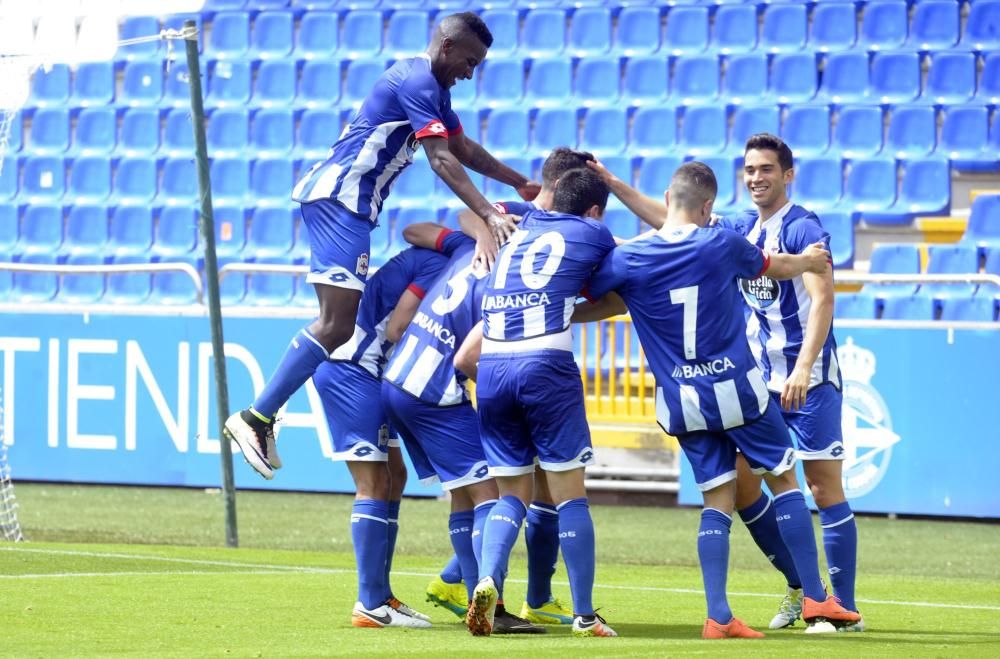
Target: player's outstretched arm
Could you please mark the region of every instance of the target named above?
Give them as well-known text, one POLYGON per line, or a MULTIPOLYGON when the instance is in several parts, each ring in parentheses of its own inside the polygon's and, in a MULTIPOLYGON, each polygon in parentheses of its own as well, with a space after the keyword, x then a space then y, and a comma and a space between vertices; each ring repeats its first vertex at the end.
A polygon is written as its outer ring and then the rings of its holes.
POLYGON ((445 229, 441 225, 431 222, 421 222, 408 225, 403 229, 403 237, 405 241, 414 246, 429 249, 435 249, 442 233, 445 229))
POLYGON ((540 184, 533 181, 499 161, 483 147, 463 134, 450 138, 448 144, 449 148, 462 164, 475 171, 514 188, 524 201, 531 201, 537 196, 541 189, 540 184))
POLYGON ((483 337, 483 326, 481 320, 471 330, 456 353, 454 360, 455 367, 467 376, 474 382, 477 380, 478 372, 478 363, 480 356, 483 337))
POLYGON ((589 161, 587 165, 599 174, 610 190, 628 209, 649 225, 656 229, 661 228, 667 216, 667 208, 665 203, 646 196, 617 177, 603 166, 599 161, 589 161))
POLYGON ((386 330, 386 336, 388 340, 394 344, 399 341, 415 315, 421 301, 421 297, 408 288, 403 293, 393 310, 387 323, 386 330))
POLYGON ((572 323, 584 323, 597 321, 626 313, 628 309, 622 298, 614 292, 610 292, 600 299, 594 302, 587 301, 578 303, 575 307, 571 320, 572 323))
POLYGON ((823 274, 831 270, 831 253, 825 249, 824 243, 819 242, 809 245, 801 254, 771 254, 769 260, 769 264, 762 274, 777 280, 785 280, 794 278, 807 272, 823 274))

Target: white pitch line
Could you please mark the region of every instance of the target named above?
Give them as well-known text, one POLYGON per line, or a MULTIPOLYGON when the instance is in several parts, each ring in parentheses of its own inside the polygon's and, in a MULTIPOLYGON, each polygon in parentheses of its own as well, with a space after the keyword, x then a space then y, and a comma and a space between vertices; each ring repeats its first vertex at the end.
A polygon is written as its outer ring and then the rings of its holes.
POLYGON ((232 575, 236 576, 251 575, 287 575, 288 571, 277 571, 261 570, 245 571, 234 570, 230 571, 181 571, 147 572, 130 571, 118 572, 91 572, 69 573, 42 573, 11 575, 0 575, 0 579, 16 580, 59 578, 65 578, 118 577, 179 576, 232 575))
MULTIPOLYGON (((313 574, 356 574, 356 570, 340 568, 328 568, 251 563, 145 555, 33 548, 13 546, 1 548, 6 551, 121 559, 242 568, 252 569, 229 572, 205 572, 204 574, 292 574, 296 573, 313 574)), ((1000 611, 1000 605, 978 605, 912 601, 865 599, 856 599, 861 604, 966 610, 1000 611)), ((680 594, 703 595, 703 590, 697 589, 629 585, 595 584, 595 588, 619 590, 680 594)), ((775 593, 763 593, 730 591, 729 596, 764 598, 775 598, 775 593)), ((421 578, 433 578, 437 573, 393 571, 394 576, 421 578)), ((66 573, 65 577, 82 576, 103 576, 128 575, 132 573, 66 573)), ((520 579, 507 579, 512 583, 527 583, 520 579)), ((162 573, 135 572, 136 576, 148 574, 168 574, 162 573)), ((552 582, 556 585, 569 586, 568 582, 552 582)), ((177 576, 184 572, 171 572, 177 576)), ((29 575, 19 575, 24 579, 29 575)))

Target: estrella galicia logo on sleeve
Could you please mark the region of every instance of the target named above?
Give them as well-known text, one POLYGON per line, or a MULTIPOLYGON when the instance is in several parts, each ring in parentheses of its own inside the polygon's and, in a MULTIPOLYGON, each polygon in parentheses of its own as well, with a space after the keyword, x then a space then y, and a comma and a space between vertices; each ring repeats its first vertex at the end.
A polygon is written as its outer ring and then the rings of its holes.
POLYGON ((742 278, 738 281, 741 292, 749 305, 756 309, 765 309, 769 307, 777 301, 780 291, 778 282, 766 276, 762 276, 752 280, 742 278))

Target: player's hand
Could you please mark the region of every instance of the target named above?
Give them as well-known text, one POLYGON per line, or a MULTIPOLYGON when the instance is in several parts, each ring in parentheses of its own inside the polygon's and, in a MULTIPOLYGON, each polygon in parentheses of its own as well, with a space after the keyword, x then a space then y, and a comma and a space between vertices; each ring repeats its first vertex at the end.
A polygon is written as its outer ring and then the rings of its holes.
POLYGON ((810 371, 796 367, 785 381, 781 396, 781 406, 786 411, 800 410, 805 404, 811 377, 810 371))
POLYGON ((516 215, 506 214, 491 216, 487 222, 489 232, 489 236, 481 236, 477 238, 473 259, 474 266, 483 268, 491 272, 500 247, 505 243, 516 229, 521 217, 516 215))
POLYGON ((599 160, 586 161, 586 164, 591 170, 595 171, 606 184, 610 185, 616 179, 615 175, 608 170, 599 160))
POLYGON ((832 261, 830 252, 827 250, 823 242, 818 242, 808 246, 802 253, 806 258, 808 262, 807 271, 819 274, 824 274, 831 267, 832 261))
POLYGON ((541 186, 539 183, 532 181, 528 181, 523 185, 516 188, 517 192, 522 199, 526 201, 533 201, 541 191, 541 186))
POLYGON ((521 218, 520 216, 511 214, 504 214, 491 216, 487 223, 498 247, 504 244, 517 229, 517 224, 521 218))
POLYGON ((474 250, 473 259, 473 268, 484 270, 488 272, 492 270, 498 251, 498 245, 492 235, 484 239, 477 239, 474 250))

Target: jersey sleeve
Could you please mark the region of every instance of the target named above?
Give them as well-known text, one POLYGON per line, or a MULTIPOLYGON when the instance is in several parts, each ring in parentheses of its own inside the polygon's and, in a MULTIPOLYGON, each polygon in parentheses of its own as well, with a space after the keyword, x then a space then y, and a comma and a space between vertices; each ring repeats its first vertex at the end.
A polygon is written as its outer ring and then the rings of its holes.
POLYGON ((435 249, 446 256, 450 257, 456 252, 464 247, 475 245, 475 241, 461 232, 448 229, 443 229, 438 238, 435 249))
POLYGON ((517 200, 519 201, 509 201, 495 202, 493 205, 496 210, 503 214, 509 214, 521 216, 536 208, 533 203, 517 200))
POLYGON ((758 247, 746 240, 744 236, 734 231, 724 229, 717 232, 723 245, 724 253, 726 257, 724 262, 733 267, 735 276, 750 279, 754 279, 763 274, 770 264, 770 257, 758 247))
POLYGON ((418 248, 422 258, 416 264, 416 270, 412 275, 411 282, 407 289, 414 293, 418 298, 423 299, 427 290, 432 286, 448 263, 448 258, 437 252, 418 248))
POLYGON ((800 254, 811 244, 821 242, 829 249, 830 235, 813 216, 807 216, 789 224, 782 237, 784 250, 792 254, 800 254))
POLYGON ((446 111, 442 111, 442 90, 436 80, 428 73, 414 70, 410 74, 399 87, 399 102, 418 139, 435 136, 447 138, 453 128, 457 130, 460 126, 457 116, 450 109, 450 105, 444 104, 446 111))
POLYGON ((595 270, 585 290, 588 298, 594 300, 599 299, 611 291, 620 291, 627 282, 627 250, 619 247, 609 252, 595 270))

